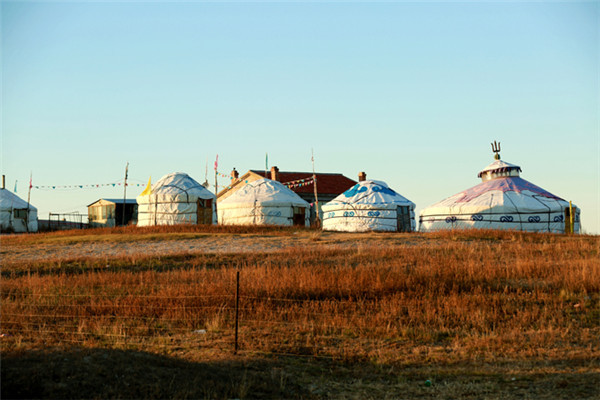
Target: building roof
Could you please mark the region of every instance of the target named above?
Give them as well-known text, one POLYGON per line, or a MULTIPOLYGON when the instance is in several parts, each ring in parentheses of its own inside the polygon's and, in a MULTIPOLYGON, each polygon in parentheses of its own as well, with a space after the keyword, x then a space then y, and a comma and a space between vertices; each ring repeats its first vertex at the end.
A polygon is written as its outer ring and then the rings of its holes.
MULTIPOLYGON (((112 198, 113 199, 105 198, 101 198, 86 206, 88 207, 93 205, 102 200, 113 203, 118 204, 123 204, 124 200, 123 198, 118 199, 112 198)), ((136 199, 125 199, 125 204, 137 204, 136 199)))
MULTIPOLYGON (((339 173, 315 173, 317 180, 317 185, 318 193, 329 194, 340 194, 347 190, 356 184, 357 182, 339 173)), ((313 172, 299 172, 279 171, 278 174, 280 183, 284 183, 313 177, 313 172)), ((293 188, 293 191, 297 193, 314 193, 314 188, 312 184, 293 188)), ((265 176, 265 170, 249 170, 253 173, 271 179, 271 172, 267 171, 265 176)))

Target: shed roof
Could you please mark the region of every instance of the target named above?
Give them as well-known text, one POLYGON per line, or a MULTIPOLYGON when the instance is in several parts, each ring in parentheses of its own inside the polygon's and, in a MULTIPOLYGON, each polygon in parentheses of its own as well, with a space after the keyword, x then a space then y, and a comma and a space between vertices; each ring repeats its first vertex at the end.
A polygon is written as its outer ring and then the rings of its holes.
MULTIPOLYGON (((89 207, 91 206, 102 200, 109 202, 117 204, 123 204, 124 200, 124 199, 106 198, 101 198, 86 206, 89 207)), ((125 199, 125 203, 126 204, 137 204, 136 199, 125 199)))

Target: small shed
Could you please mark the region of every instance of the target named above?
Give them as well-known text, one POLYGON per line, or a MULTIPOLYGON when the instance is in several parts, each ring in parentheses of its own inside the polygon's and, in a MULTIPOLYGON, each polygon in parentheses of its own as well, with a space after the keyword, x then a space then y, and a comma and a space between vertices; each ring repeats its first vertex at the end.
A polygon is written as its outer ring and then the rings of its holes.
POLYGON ((90 227, 111 227, 127 225, 136 225, 137 221, 138 207, 135 199, 100 199, 88 205, 88 218, 90 227), (123 222, 123 216, 125 217, 123 222))

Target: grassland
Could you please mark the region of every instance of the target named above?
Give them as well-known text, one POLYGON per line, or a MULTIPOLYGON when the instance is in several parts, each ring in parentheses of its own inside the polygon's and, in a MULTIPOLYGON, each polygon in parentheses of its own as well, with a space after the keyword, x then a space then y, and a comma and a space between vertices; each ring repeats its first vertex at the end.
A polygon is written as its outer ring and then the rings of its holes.
POLYGON ((2 237, 2 253, 8 257, 12 249, 44 249, 46 256, 3 265, 1 272, 2 398, 468 398, 543 398, 600 399, 600 258, 598 237, 483 231, 471 231, 428 234, 339 234, 308 230, 223 227, 176 227, 135 230, 130 228, 2 237), (108 242, 132 246, 150 241, 164 244, 164 254, 117 255, 62 256, 61 249, 74 243, 90 248, 108 242), (241 237, 251 241, 259 250, 247 252, 173 250, 181 240, 200 242, 217 238, 224 247, 241 237), (240 271, 239 351, 233 355, 236 272, 240 271), (280 245, 260 252, 261 242, 280 245))

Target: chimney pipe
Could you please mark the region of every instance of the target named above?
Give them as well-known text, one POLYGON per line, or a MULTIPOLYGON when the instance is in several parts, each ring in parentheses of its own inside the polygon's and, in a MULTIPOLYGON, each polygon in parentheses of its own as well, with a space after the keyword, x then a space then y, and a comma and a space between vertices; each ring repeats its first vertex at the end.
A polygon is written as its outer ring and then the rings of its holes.
POLYGON ((272 167, 271 168, 271 180, 278 181, 279 181, 279 171, 278 167, 274 166, 272 167))
POLYGON ((358 177, 359 182, 365 181, 366 179, 366 173, 364 172, 359 172, 358 177))
POLYGON ((5 189, 5 175, 2 175, 2 189, 5 189))

